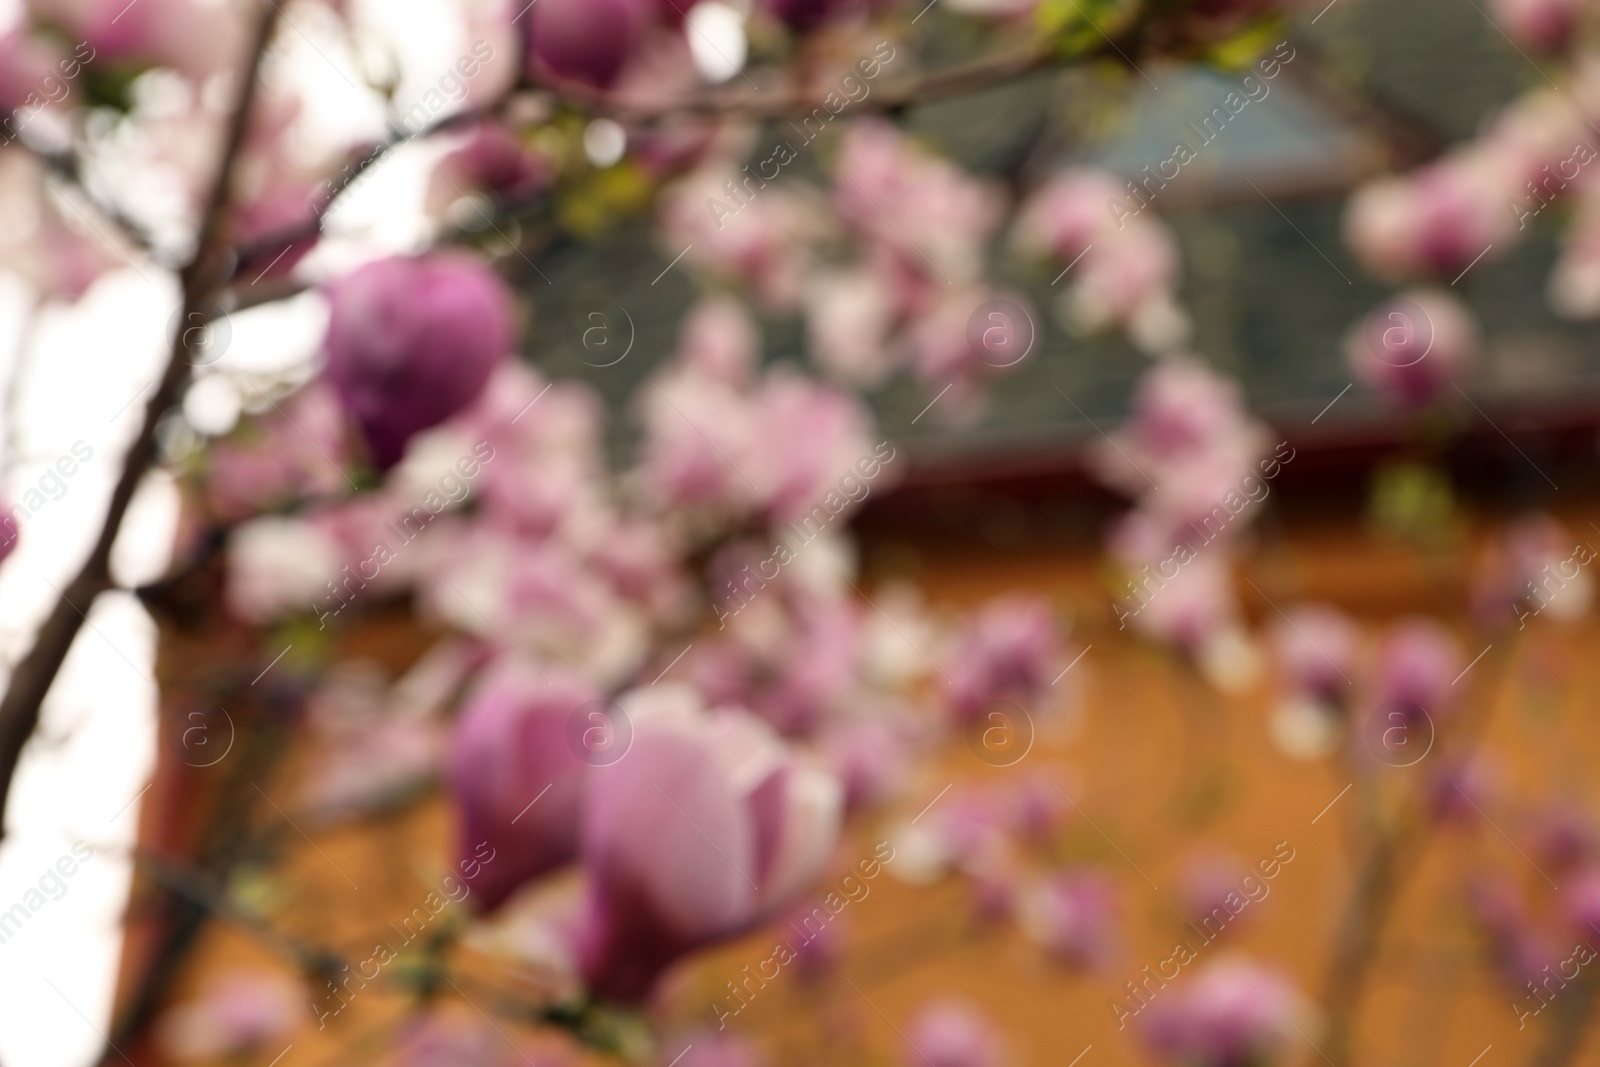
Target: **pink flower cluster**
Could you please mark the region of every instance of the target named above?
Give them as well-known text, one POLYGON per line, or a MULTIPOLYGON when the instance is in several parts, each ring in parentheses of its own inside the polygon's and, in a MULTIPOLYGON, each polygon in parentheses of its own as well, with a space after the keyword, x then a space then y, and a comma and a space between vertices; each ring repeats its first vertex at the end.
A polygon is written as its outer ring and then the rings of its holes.
POLYGON ((1272 729, 1280 748, 1304 759, 1327 755, 1348 723, 1359 735, 1351 739, 1361 758, 1408 766, 1424 756, 1437 728, 1453 714, 1459 692, 1454 686, 1468 664, 1456 636, 1434 619, 1418 616, 1398 620, 1369 650, 1356 623, 1341 611, 1325 605, 1308 604, 1287 607, 1282 623, 1274 629, 1272 642, 1282 694, 1272 729))
POLYGON ((1061 265, 1066 283, 1059 307, 1064 324, 1078 332, 1091 333, 1110 328, 1124 329, 1135 343, 1152 354, 1168 353, 1182 346, 1188 339, 1189 321, 1175 299, 1179 265, 1178 244, 1167 227, 1152 216, 1129 216, 1125 208, 1117 211, 1128 193, 1111 174, 1085 167, 1062 171, 1030 195, 1017 214, 1012 240, 1018 251, 1030 258, 1051 260, 1061 265))
POLYGON ((1138 500, 1135 509, 1115 524, 1109 546, 1130 572, 1127 592, 1136 603, 1122 603, 1116 612, 1125 623, 1130 616, 1138 629, 1195 657, 1214 679, 1227 684, 1247 669, 1231 575, 1232 549, 1270 492, 1270 482, 1295 455, 1285 442, 1265 459, 1265 431, 1247 415, 1237 386, 1189 356, 1172 356, 1159 361, 1139 382, 1129 420, 1095 456, 1103 481, 1138 500))
MULTIPOLYGON (((1001 221, 1003 202, 995 190, 919 146, 880 119, 860 119, 840 134, 830 201, 800 182, 760 182, 713 156, 669 190, 661 219, 665 248, 686 249, 685 261, 715 277, 745 285, 774 310, 804 309, 810 355, 831 377, 858 388, 880 385, 895 370, 907 369, 937 391, 951 385, 953 394, 939 405, 952 416, 973 412, 979 382, 1022 361, 1033 346, 1039 328, 1023 297, 997 289, 982 278, 987 243, 1001 221), (706 210, 732 196, 738 210, 706 210)), ((786 158, 793 158, 795 147, 785 142, 786 158)))
POLYGON ((493 905, 518 886, 558 864, 580 861, 585 890, 570 925, 572 961, 588 988, 605 997, 636 1000, 649 992, 662 968, 693 948, 743 931, 787 905, 818 874, 835 849, 842 810, 842 791, 836 778, 786 744, 764 723, 739 708, 704 710, 692 688, 671 683, 619 696, 614 724, 629 732, 629 747, 613 764, 588 763, 567 738, 574 714, 599 704, 580 683, 560 677, 537 684, 519 662, 486 683, 466 709, 452 743, 450 784, 463 818, 460 843, 483 839, 509 856, 484 902, 493 905))
POLYGON ((1221 959, 1201 970, 1190 982, 1169 992, 1151 1006, 1145 1034, 1152 1047, 1170 1062, 1188 1067, 1243 1067, 1262 1062, 1304 1031, 1310 1007, 1288 978, 1278 971, 1242 958, 1221 959))

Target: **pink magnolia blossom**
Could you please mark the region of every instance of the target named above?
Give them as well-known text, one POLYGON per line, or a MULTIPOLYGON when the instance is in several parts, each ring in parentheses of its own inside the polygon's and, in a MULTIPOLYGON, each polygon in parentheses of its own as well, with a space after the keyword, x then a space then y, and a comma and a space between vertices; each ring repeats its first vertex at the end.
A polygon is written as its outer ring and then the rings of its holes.
POLYGON ((1595 826, 1587 808, 1580 803, 1562 801, 1549 804, 1535 814, 1533 822, 1533 853, 1540 858, 1541 866, 1556 872, 1568 871, 1593 857, 1596 845, 1595 826))
POLYGON ((1501 160, 1460 152, 1402 178, 1380 178, 1359 188, 1349 202, 1345 220, 1346 241, 1363 265, 1380 276, 1397 280, 1431 276, 1454 277, 1492 245, 1502 249, 1511 243, 1514 219, 1506 205, 1519 196, 1518 179, 1507 173, 1501 160))
MULTIPOLYGON (((747 544, 734 544, 717 553, 708 569, 708 586, 723 601, 714 608, 726 632, 701 644, 688 669, 710 701, 743 705, 787 735, 806 735, 858 707, 858 690, 865 668, 861 635, 865 624, 860 606, 837 591, 823 592, 802 588, 795 574, 779 572, 770 583, 760 575, 768 561, 747 544)), ((801 551, 821 551, 821 545, 811 545, 801 551)))
POLYGON ((930 309, 914 318, 906 327, 904 341, 911 368, 930 390, 938 391, 953 384, 952 395, 939 406, 946 421, 956 421, 981 413, 976 392, 981 381, 1019 366, 1037 348, 1040 323, 1028 300, 1021 294, 974 286, 944 296, 930 309))
POLYGON ((1582 568, 1596 556, 1593 550, 1549 514, 1537 513, 1518 518, 1492 540, 1474 583, 1471 606, 1474 617, 1481 625, 1497 627, 1514 623, 1522 630, 1530 617, 1543 615, 1569 622, 1586 614, 1593 600, 1594 585, 1591 575, 1582 568))
POLYGON ((810 734, 824 720, 842 710, 853 695, 853 687, 861 675, 861 615, 855 604, 843 599, 800 597, 791 610, 791 633, 781 654, 768 657, 768 682, 756 685, 750 699, 750 709, 788 735, 810 734))
POLYGON ((812 359, 831 376, 854 387, 868 388, 882 383, 894 367, 894 354, 890 336, 895 324, 896 314, 889 285, 869 266, 816 275, 806 294, 808 345, 812 359))
POLYGON ((1100 872, 1088 869, 1058 871, 1044 879, 1030 891, 1022 906, 1024 932, 1064 963, 1080 967, 1090 967, 1107 962, 1115 948, 1116 898, 1112 882, 1100 872))
POLYGON ((1068 326, 1087 333, 1115 326, 1127 329, 1132 340, 1147 351, 1160 354, 1173 350, 1187 338, 1188 322, 1173 298, 1179 267, 1178 245, 1168 229, 1152 215, 1146 215, 1116 178, 1105 171, 1076 167, 1061 172, 1029 196, 1019 212, 1012 236, 1013 247, 1030 258, 1049 257, 1071 272, 1063 291, 1060 307, 1068 326))
POLYGON ((180 1059, 210 1059, 256 1053, 308 1020, 303 992, 293 983, 270 973, 236 970, 219 975, 201 996, 171 1009, 160 1019, 159 1034, 169 1052, 180 1059))
POLYGON ((1073 168, 1057 175, 1024 201, 1010 239, 1015 249, 1035 259, 1050 256, 1071 273, 1061 297, 1061 311, 1068 325, 1084 334, 1122 325, 1133 343, 1154 354, 1170 352, 1187 340, 1189 322, 1172 297, 1178 279, 1178 244, 1164 224, 1143 208, 1114 177, 1104 171, 1073 168))
POLYGON ((209 455, 211 466, 206 482, 207 498, 215 515, 225 520, 239 518, 304 498, 326 497, 348 488, 343 468, 347 460, 344 413, 337 399, 323 382, 312 382, 275 407, 250 420, 212 448, 209 455))
POLYGON ((1423 408, 1446 395, 1476 357, 1480 346, 1478 331, 1468 309, 1461 301, 1431 290, 1412 291, 1376 309, 1350 333, 1346 346, 1347 361, 1353 374, 1367 386, 1378 389, 1399 406, 1409 409, 1423 408))
POLYGON ((840 9, 852 6, 848 1, 834 0, 762 0, 762 6, 785 25, 802 32, 812 30, 840 9))
POLYGON ((735 1034, 707 1030, 691 1032, 663 1043, 657 1067, 752 1067, 763 1067, 768 1062, 751 1041, 735 1034))
POLYGON ((1009 850, 1015 824, 1004 796, 990 789, 962 788, 945 797, 936 810, 937 816, 930 814, 931 830, 940 850, 948 859, 969 872, 980 871, 986 862, 1009 850))
POLYGON ((950 703, 957 717, 968 720, 999 699, 1017 700, 1030 712, 1044 710, 1039 706, 1047 699, 1062 648, 1062 637, 1048 604, 1041 598, 1018 595, 994 600, 984 606, 957 637, 945 658, 944 673, 949 679, 950 703))
POLYGON ((1470 760, 1448 760, 1432 769, 1427 798, 1433 816, 1441 821, 1472 825, 1483 820, 1486 807, 1492 803, 1501 783, 1501 776, 1494 764, 1485 756, 1470 760))
MULTIPOLYGON (((490 523, 536 541, 555 536, 575 546, 594 542, 607 521, 604 497, 603 405, 590 387, 574 381, 548 382, 528 366, 514 360, 498 367, 475 403, 439 429, 448 433, 453 456, 444 456, 444 465, 469 453, 482 459, 473 489, 490 523)), ((421 476, 433 480, 439 476, 423 470, 421 476)))
POLYGON ((841 913, 818 929, 814 903, 803 901, 774 922, 780 928, 787 926, 804 934, 792 947, 795 953, 793 965, 797 975, 804 981, 815 984, 835 975, 845 956, 854 922, 848 913, 841 913))
POLYGON ((1135 341, 1170 342, 1144 345, 1148 350, 1162 352, 1183 339, 1187 328, 1181 321, 1166 323, 1176 312, 1170 307, 1172 291, 1177 281, 1179 261, 1176 241, 1165 227, 1150 221, 1137 221, 1090 249, 1078 265, 1064 304, 1070 324, 1090 333, 1116 324, 1143 328, 1135 333, 1135 341))
POLYGON ((746 456, 757 435, 754 407, 748 396, 692 373, 668 374, 663 381, 638 396, 645 431, 641 476, 649 494, 663 505, 725 516, 749 514, 758 505, 761 485, 741 470, 739 456, 746 456))
POLYGON ((800 303, 816 254, 815 247, 835 224, 825 206, 788 183, 770 183, 760 189, 725 158, 711 158, 664 190, 658 218, 665 260, 683 254, 683 264, 752 290, 765 305, 775 310, 791 310, 800 303))
POLYGON ((649 493, 664 505, 740 515, 757 505, 761 488, 734 456, 746 456, 758 436, 749 392, 750 372, 758 350, 759 336, 752 318, 734 302, 711 300, 698 304, 684 320, 676 357, 650 388, 641 392, 638 403, 645 434, 641 475, 649 493))
MULTIPOLYGON (((706 80, 697 64, 690 40, 704 41, 703 30, 684 25, 686 17, 694 5, 678 0, 651 0, 648 4, 660 24, 647 30, 640 43, 606 92, 620 107, 647 106, 653 102, 684 97, 698 90, 706 80)), ((628 128, 626 142, 630 159, 655 174, 668 175, 687 169, 720 142, 715 127, 692 115, 628 128)), ((736 73, 725 64, 734 57, 719 54, 725 77, 736 73)))
POLYGON ((514 653, 503 654, 486 677, 481 680, 453 726, 446 779, 457 813, 457 857, 469 857, 486 843, 496 858, 482 867, 475 898, 480 908, 493 909, 526 881, 577 857, 580 803, 587 764, 570 745, 569 732, 575 715, 585 730, 584 708, 599 714, 603 724, 615 727, 598 691, 581 679, 551 666, 538 673, 514 653))
POLYGON ((274 186, 240 205, 234 212, 235 239, 239 245, 251 250, 235 265, 235 274, 252 284, 265 278, 284 278, 315 247, 318 237, 314 215, 312 186, 308 182, 301 185, 282 184, 274 186), (295 234, 288 240, 274 240, 285 232, 295 234))
POLYGON ((563 665, 603 687, 620 683, 638 668, 647 651, 644 614, 621 598, 605 575, 586 565, 572 548, 551 540, 533 546, 485 523, 464 523, 429 534, 417 576, 425 612, 497 646, 508 646, 537 663, 563 665))
POLYGON ((552 168, 549 162, 532 152, 511 132, 496 122, 482 122, 471 127, 460 144, 441 159, 430 177, 426 202, 431 213, 440 214, 460 197, 479 191, 509 201, 524 199, 548 186, 552 178, 552 168))
POLYGON ((221 70, 231 69, 237 64, 246 35, 238 11, 232 5, 185 0, 141 0, 136 5, 117 0, 95 0, 79 28, 83 37, 95 50, 98 60, 110 62, 149 63, 174 69, 197 82, 221 70))
POLYGON ((761 338, 757 324, 739 302, 729 297, 715 296, 700 300, 690 308, 683 320, 677 353, 680 364, 686 369, 719 384, 738 390, 747 387, 760 350, 761 338))
POLYGON ((1205 550, 1191 562, 1181 567, 1176 576, 1154 591, 1132 612, 1133 605, 1118 605, 1119 619, 1131 618, 1135 629, 1154 639, 1194 656, 1200 656, 1219 635, 1237 626, 1238 608, 1227 551, 1221 546, 1215 546, 1205 550))
POLYGON ((412 434, 436 425, 473 401, 514 342, 514 311, 504 286, 489 268, 471 256, 456 252, 438 252, 418 257, 397 257, 371 262, 333 284, 329 291, 330 319, 325 343, 328 379, 364 431, 375 463, 384 470, 398 463, 412 434))
POLYGON ((1291 1021, 1308 1013, 1302 997, 1284 974, 1242 958, 1229 958, 1208 964, 1178 987, 1166 990, 1149 1005, 1144 1034, 1154 1049, 1169 1061, 1189 1067, 1242 1067, 1261 1062, 1287 1042, 1297 1039, 1296 1026, 1304 1030, 1305 1024, 1291 1021))
POLYGON ((1046 845, 1070 816, 1072 805, 1067 796, 1048 772, 1039 771, 1020 778, 1009 792, 1008 799, 1014 831, 1021 838, 1046 845))
POLYGON ((1576 0, 1495 0, 1490 7, 1495 19, 1511 38, 1521 44, 1545 52, 1559 52, 1568 44, 1577 26, 1580 8, 1576 0))
POLYGON ((1424 617, 1402 622, 1386 635, 1380 648, 1373 700, 1377 707, 1393 704, 1405 709, 1435 716, 1448 710, 1454 691, 1451 686, 1466 664, 1457 639, 1439 623, 1424 617))
POLYGON ((0 143, 9 142, 26 124, 31 115, 16 114, 25 109, 29 111, 48 103, 62 101, 70 91, 70 82, 57 67, 55 54, 44 41, 31 34, 24 25, 0 33, 0 143))
POLYGON ((527 50, 530 61, 530 73, 536 77, 552 75, 602 88, 610 86, 641 42, 653 7, 649 0, 542 0, 525 17, 527 50))
POLYGON ((408 1020, 395 1042, 396 1050, 393 1061, 397 1067, 558 1067, 562 1061, 544 1058, 530 1058, 500 1035, 492 1024, 475 1016, 455 1015, 434 1012, 408 1020))
POLYGON ((856 397, 812 381, 781 367, 767 374, 754 394, 752 415, 758 432, 746 452, 749 475, 757 484, 763 513, 773 525, 805 520, 816 507, 826 508, 831 518, 853 498, 849 494, 866 489, 857 469, 858 462, 873 454, 873 443, 868 437, 869 415, 856 397))
POLYGON ((433 516, 427 507, 413 501, 400 501, 391 488, 361 495, 306 513, 306 518, 335 546, 337 572, 319 597, 316 607, 319 628, 328 625, 331 617, 341 614, 344 607, 353 604, 370 605, 373 600, 404 591, 425 567, 423 543, 415 543, 417 538, 433 530, 433 516))
POLYGON ((1058 173, 1026 199, 1019 210, 1013 231, 1012 242, 1017 249, 1031 256, 1051 256, 1063 263, 1073 262, 1098 239, 1106 240, 1115 228, 1115 217, 1109 206, 1122 200, 1127 193, 1111 173, 1087 168, 1073 168, 1058 173))
POLYGON ((972 1006, 962 1001, 942 1000, 924 1005, 907 1025, 905 1033, 906 1046, 901 1051, 900 1061, 905 1067, 998 1067, 1003 1061, 1003 1048, 998 1034, 992 1024, 972 1006))
POLYGON ((754 326, 730 304, 705 304, 687 322, 678 357, 640 398, 645 431, 643 479, 658 502, 730 517, 757 513, 772 523, 803 522, 819 508, 829 525, 851 500, 860 499, 869 490, 858 468, 873 457, 866 410, 854 397, 809 380, 782 366, 748 384, 748 370, 754 354, 754 326))
MULTIPOLYGON (((1208 851, 1192 856, 1185 861, 1179 873, 1179 888, 1186 920, 1201 924, 1220 909, 1224 923, 1254 915, 1255 911, 1239 903, 1247 900, 1245 889, 1241 888, 1241 881, 1252 874, 1239 857, 1231 853, 1208 851), (1235 906, 1229 907, 1230 896, 1235 906)), ((1258 877, 1253 884, 1261 884, 1258 877)))
POLYGON ((834 205, 845 222, 875 244, 893 250, 911 270, 928 274, 942 286, 975 281, 982 266, 983 246, 1000 220, 999 200, 991 190, 947 161, 922 150, 888 123, 874 119, 852 123, 840 144, 835 172, 834 205))
POLYGON ((1245 510, 1269 492, 1266 475, 1276 473, 1294 454, 1283 445, 1264 461, 1266 431, 1249 416, 1238 385, 1190 357, 1174 356, 1161 359, 1142 377, 1136 389, 1130 418, 1094 456, 1101 478, 1119 491, 1140 498, 1149 528, 1124 530, 1121 555, 1135 563, 1153 562, 1169 555, 1179 539, 1195 546, 1247 526, 1254 512, 1245 510), (1221 508, 1225 522, 1216 516, 1221 508))
POLYGON ((76 301, 98 277, 126 263, 120 251, 91 229, 69 208, 59 209, 46 192, 44 167, 36 155, 23 151, 0 152, 0 215, 6 222, 0 229, 0 258, 9 270, 19 275, 45 299, 76 301))
POLYGON ((1600 866, 1589 866, 1571 878, 1562 894, 1563 909, 1566 917, 1581 938, 1600 935, 1600 866))
POLYGON ((1177 461, 1185 454, 1211 446, 1234 433, 1237 426, 1247 418, 1238 386, 1195 360, 1173 358, 1156 363, 1140 381, 1135 393, 1132 416, 1125 435, 1142 455, 1162 464, 1177 461))
POLYGON ((581 857, 589 882, 587 914, 580 940, 581 970, 592 991, 618 1000, 644 997, 663 968, 692 948, 742 931, 786 906, 820 871, 837 840, 842 799, 836 779, 798 758, 761 721, 736 710, 705 716, 694 713, 635 717, 633 746, 622 762, 590 771, 582 818, 581 857))
POLYGON ((1575 180, 1580 188, 1590 187, 1585 160, 1594 158, 1576 147, 1588 144, 1590 132, 1585 124, 1584 113, 1570 93, 1551 89, 1526 92, 1494 117, 1477 144, 1477 151, 1488 158, 1488 164, 1503 172, 1517 200, 1513 213, 1519 218, 1519 231, 1531 223, 1523 213, 1538 211, 1540 204, 1560 194, 1575 180))
POLYGON ((1356 658, 1359 651, 1360 633, 1355 623, 1341 611, 1328 605, 1308 604, 1289 609, 1286 618, 1274 625, 1272 634, 1273 646, 1287 685, 1294 692, 1334 707, 1342 706, 1350 698, 1351 680, 1356 674, 1356 658))
POLYGON ((607 579, 617 594, 646 608, 653 617, 670 623, 682 620, 693 610, 691 602, 695 596, 690 579, 681 572, 682 545, 675 532, 662 525, 646 521, 619 518, 613 522, 595 547, 590 560, 596 571, 607 579))
POLYGON ((843 784, 847 811, 854 811, 873 806, 897 795, 908 779, 912 764, 910 743, 904 727, 883 717, 874 717, 856 721, 844 721, 827 728, 819 739, 819 745, 830 768, 843 784))

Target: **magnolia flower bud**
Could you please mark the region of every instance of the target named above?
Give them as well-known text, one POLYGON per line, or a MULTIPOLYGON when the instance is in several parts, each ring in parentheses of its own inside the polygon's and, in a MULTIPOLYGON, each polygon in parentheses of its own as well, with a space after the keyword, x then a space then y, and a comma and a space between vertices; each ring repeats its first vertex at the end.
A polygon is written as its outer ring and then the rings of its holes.
POLYGON ((528 54, 535 75, 546 72, 602 88, 610 86, 639 44, 649 16, 649 0, 540 0, 527 14, 528 54))
POLYGON ((572 713, 600 697, 587 683, 549 667, 543 679, 512 655, 492 670, 456 721, 448 759, 447 782, 458 812, 457 852, 465 866, 474 858, 482 863, 478 877, 470 881, 475 903, 483 909, 495 907, 522 883, 577 856, 579 809, 585 765, 567 743, 572 713))
POLYGON ((481 262, 461 252, 439 252, 416 257, 394 257, 369 263, 334 284, 329 291, 331 311, 326 338, 327 376, 344 405, 361 425, 375 464, 386 471, 400 460, 411 435, 440 423, 473 402, 499 362, 511 349, 514 339, 512 301, 498 277, 481 262))

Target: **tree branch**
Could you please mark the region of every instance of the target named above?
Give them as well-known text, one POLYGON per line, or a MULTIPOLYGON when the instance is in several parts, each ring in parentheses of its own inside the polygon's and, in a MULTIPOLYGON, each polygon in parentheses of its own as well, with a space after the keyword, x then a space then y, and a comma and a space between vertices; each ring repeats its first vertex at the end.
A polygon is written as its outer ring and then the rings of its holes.
MULTIPOLYGON (((1421 868, 1427 846, 1435 837, 1435 824, 1426 811, 1414 811, 1411 820, 1394 829, 1376 827, 1351 891, 1351 896, 1337 934, 1324 985, 1323 1005, 1328 1017, 1327 1057, 1337 1067, 1353 1062, 1355 1031, 1366 979, 1380 948, 1384 932, 1409 878, 1421 868)), ((1498 688, 1493 681, 1484 684, 1482 706, 1464 714, 1448 756, 1464 763, 1471 759, 1486 733, 1495 708, 1498 688)), ((1509 667, 1512 660, 1510 649, 1497 653, 1477 675, 1507 683, 1513 681, 1509 667)), ((1411 804, 1421 807, 1421 785, 1412 793, 1411 804)))
MULTIPOLYGON (((41 706, 96 597, 111 587, 110 553, 133 495, 154 461, 154 438, 160 420, 179 397, 191 371, 191 327, 175 331, 169 361, 146 408, 143 422, 127 452, 98 537, 88 556, 41 627, 33 645, 14 670, 0 707, 0 838, 5 834, 5 803, 15 768, 25 745, 37 725, 41 706)), ((203 213, 195 253, 179 274, 183 292, 180 323, 209 326, 212 307, 228 277, 230 255, 226 237, 231 190, 257 89, 258 71, 278 17, 278 4, 266 3, 244 71, 238 102, 229 124, 219 167, 203 213)))
MULTIPOLYGON (((627 101, 574 86, 563 86, 557 96, 592 113, 634 125, 647 126, 682 117, 770 120, 791 116, 805 116, 822 105, 825 93, 804 85, 770 90, 708 90, 662 101, 627 101)), ((857 110, 889 110, 942 99, 985 88, 1056 64, 1059 53, 1045 44, 1026 48, 888 82, 852 106, 857 110)), ((238 263, 245 263, 288 244, 318 236, 332 207, 362 176, 394 149, 404 144, 501 117, 514 96, 532 87, 519 82, 494 102, 445 116, 416 132, 393 137, 370 148, 329 183, 327 199, 310 219, 256 239, 239 249, 238 263)))
MULTIPOLYGON (((826 91, 804 84, 772 90, 714 89, 660 101, 620 101, 607 95, 564 88, 563 95, 597 113, 632 124, 648 124, 683 116, 694 116, 769 120, 807 115, 822 105, 826 91)), ((988 87, 1010 79, 1055 65, 1061 59, 1056 49, 1046 42, 1028 47, 898 79, 878 87, 850 107, 859 109, 888 110, 939 100, 988 87)), ((1114 46, 1107 40, 1106 51, 1114 46)))

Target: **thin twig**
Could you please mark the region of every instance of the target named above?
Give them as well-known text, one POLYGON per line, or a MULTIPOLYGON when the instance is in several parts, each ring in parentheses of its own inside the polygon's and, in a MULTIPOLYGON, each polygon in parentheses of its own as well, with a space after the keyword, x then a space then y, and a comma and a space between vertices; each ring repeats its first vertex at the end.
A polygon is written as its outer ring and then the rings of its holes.
MULTIPOLYGON (((1355 1026, 1367 973, 1378 952, 1385 928, 1410 876, 1421 868, 1435 823, 1424 810, 1394 830, 1377 829, 1357 876, 1330 962, 1323 1000, 1328 1019, 1327 1055, 1337 1067, 1351 1063, 1355 1026)), ((1452 756, 1457 759, 1469 759, 1493 716, 1496 688, 1486 684, 1483 706, 1461 724, 1452 756)), ((1507 665, 1513 647, 1509 642, 1494 658, 1507 665)), ((1512 681, 1509 669, 1501 674, 1502 680, 1512 681)), ((1487 666, 1483 673, 1494 677, 1487 666)))
MULTIPOLYGON (((760 120, 809 115, 823 105, 825 94, 808 85, 762 91, 740 90, 708 90, 659 101, 626 101, 573 86, 563 86, 561 96, 595 114, 635 125, 651 125, 681 117, 748 119, 760 120)), ((1039 45, 909 77, 883 85, 850 107, 856 111, 894 110, 915 103, 925 103, 980 89, 1056 64, 1059 55, 1049 47, 1039 45)), ((318 236, 335 203, 368 171, 396 147, 503 116, 512 97, 529 88, 519 83, 497 100, 445 116, 415 133, 397 134, 372 147, 331 182, 325 202, 312 218, 254 240, 239 250, 238 263, 243 264, 272 249, 318 236)))
MULTIPOLYGON (((647 124, 685 116, 770 120, 808 115, 822 106, 826 93, 809 84, 765 90, 715 89, 657 101, 627 101, 567 88, 563 93, 591 111, 628 123, 647 124)), ((890 110, 935 101, 981 89, 1060 63, 1060 54, 1046 42, 940 69, 907 76, 873 88, 869 95, 849 105, 854 110, 890 110)), ((1089 59, 1090 54, 1074 58, 1089 59)))

